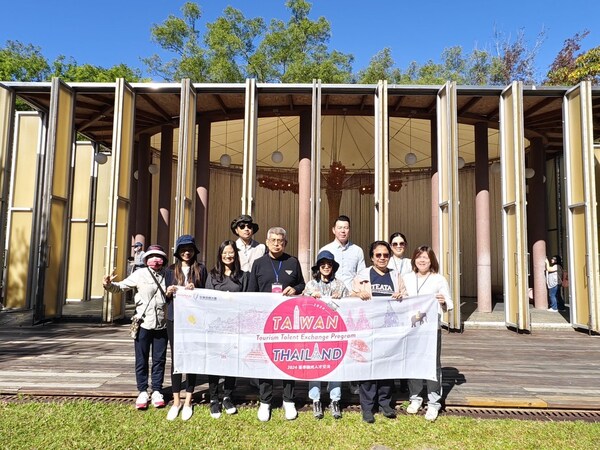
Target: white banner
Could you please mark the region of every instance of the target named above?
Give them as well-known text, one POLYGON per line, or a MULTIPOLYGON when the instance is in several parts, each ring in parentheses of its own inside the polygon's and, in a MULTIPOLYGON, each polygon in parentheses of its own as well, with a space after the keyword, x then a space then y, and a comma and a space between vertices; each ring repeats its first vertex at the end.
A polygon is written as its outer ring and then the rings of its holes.
POLYGON ((264 293, 231 293, 205 289, 187 290, 179 289, 174 300, 174 371, 178 373, 192 373, 254 378, 341 381, 411 378, 435 380, 438 320, 437 301, 433 295, 406 298, 400 301, 385 297, 375 297, 369 301, 352 298, 321 300, 310 297, 286 297, 280 294, 264 293))

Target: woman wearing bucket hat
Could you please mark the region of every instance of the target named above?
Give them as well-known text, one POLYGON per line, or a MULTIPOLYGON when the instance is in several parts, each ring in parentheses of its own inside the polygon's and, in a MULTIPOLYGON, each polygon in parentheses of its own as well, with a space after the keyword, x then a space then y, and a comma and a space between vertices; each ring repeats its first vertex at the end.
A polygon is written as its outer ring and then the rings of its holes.
MULTIPOLYGON (((182 288, 189 289, 204 288, 207 278, 207 271, 204 265, 196 260, 199 250, 196 245, 194 236, 188 235, 181 235, 176 241, 174 253, 176 261, 170 268, 173 274, 173 279, 166 291, 171 295, 176 293, 177 289, 182 288)), ((171 350, 171 378, 173 397, 173 403, 167 415, 167 420, 175 420, 181 410, 182 419, 187 422, 193 414, 192 396, 196 385, 196 374, 186 374, 186 393, 184 403, 182 408, 180 394, 182 386, 183 375, 179 373, 173 373, 174 363, 174 318, 173 301, 169 301, 167 312, 167 328, 171 350)))
MULTIPOLYGON (((302 294, 316 298, 327 299, 337 299, 349 296, 349 292, 343 281, 334 277, 340 265, 335 261, 334 255, 329 251, 323 250, 318 254, 316 263, 312 268, 312 275, 313 279, 308 282, 302 294)), ((330 408, 333 418, 338 419, 342 417, 340 404, 341 396, 341 382, 329 382, 327 387, 330 397, 330 408)), ((309 397, 313 402, 313 414, 316 419, 320 419, 324 418, 322 406, 320 399, 321 389, 321 382, 312 380, 309 384, 309 397)))
MULTIPOLYGON (((239 255, 235 243, 231 240, 225 240, 220 245, 217 254, 216 264, 210 272, 207 281, 206 288, 220 291, 233 292, 242 292, 247 290, 247 285, 248 273, 241 270, 239 255)), ((236 378, 224 376, 222 403, 219 400, 219 381, 221 377, 218 375, 208 375, 209 385, 210 409, 210 416, 217 419, 221 416, 221 411, 223 408, 228 415, 237 413, 237 409, 233 403, 231 398, 236 382, 236 378)))
POLYGON ((116 293, 136 289, 134 300, 136 307, 135 315, 141 322, 137 336, 134 341, 136 382, 139 393, 136 402, 136 409, 146 409, 150 400, 148 393, 148 377, 150 350, 152 350, 152 365, 151 372, 152 390, 151 401, 153 406, 159 408, 165 406, 164 398, 161 392, 163 385, 167 351, 166 308, 167 297, 166 288, 169 284, 170 272, 166 267, 168 257, 160 245, 152 245, 147 248, 144 257, 144 262, 147 267, 134 272, 121 282, 114 282, 115 275, 106 275, 103 279, 103 286, 108 292, 116 293))
POLYGON ((248 215, 241 215, 233 220, 230 227, 233 233, 237 235, 236 246, 238 250, 242 272, 250 272, 254 261, 266 254, 266 248, 265 244, 260 244, 253 238, 259 228, 258 224, 254 223, 252 217, 248 215))

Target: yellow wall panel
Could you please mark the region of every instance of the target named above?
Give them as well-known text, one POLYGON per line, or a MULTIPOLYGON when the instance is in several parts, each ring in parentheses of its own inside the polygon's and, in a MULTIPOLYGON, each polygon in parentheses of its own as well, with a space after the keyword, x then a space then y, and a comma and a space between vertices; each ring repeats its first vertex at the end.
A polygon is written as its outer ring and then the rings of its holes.
POLYGON ((8 245, 9 251, 7 257, 6 280, 6 286, 4 306, 11 309, 20 308, 25 308, 27 305, 27 289, 30 260, 30 253, 32 222, 32 212, 28 211, 13 212, 10 217, 10 234, 8 238, 8 245))
POLYGON ((85 296, 85 280, 87 276, 86 269, 86 250, 88 234, 88 223, 71 223, 69 248, 67 253, 67 257, 69 262, 67 272, 66 299, 73 300, 84 300, 85 296))

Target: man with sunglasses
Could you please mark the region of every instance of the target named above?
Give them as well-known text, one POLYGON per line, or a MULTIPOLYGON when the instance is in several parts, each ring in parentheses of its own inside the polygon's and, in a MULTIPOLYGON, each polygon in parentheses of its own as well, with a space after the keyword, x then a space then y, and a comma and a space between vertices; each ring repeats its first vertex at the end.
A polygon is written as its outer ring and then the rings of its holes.
POLYGON ((266 251, 266 246, 253 239, 253 237, 259 228, 258 224, 254 223, 252 217, 248 215, 241 215, 231 222, 231 231, 238 236, 236 243, 239 255, 241 268, 243 272, 250 272, 253 264, 255 260, 265 255, 266 251))

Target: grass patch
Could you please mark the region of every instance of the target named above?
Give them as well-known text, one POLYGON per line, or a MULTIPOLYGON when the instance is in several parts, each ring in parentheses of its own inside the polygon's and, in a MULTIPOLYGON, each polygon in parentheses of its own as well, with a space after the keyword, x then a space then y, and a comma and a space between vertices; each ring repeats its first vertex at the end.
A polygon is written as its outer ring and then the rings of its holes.
POLYGON ((100 403, 82 400, 74 400, 57 403, 0 403, 0 424, 1 448, 14 449, 137 449, 171 448, 230 449, 369 449, 377 445, 400 449, 553 449, 561 448, 580 449, 596 448, 600 439, 600 423, 476 419, 442 416, 433 424, 426 422, 422 416, 416 417, 401 415, 395 420, 389 420, 378 414, 374 425, 363 423, 359 412, 345 412, 342 420, 336 421, 329 415, 319 422, 308 412, 301 412, 296 421, 285 421, 282 409, 274 409, 271 422, 261 423, 256 419, 256 408, 241 408, 237 415, 211 419, 207 405, 196 406, 194 415, 190 421, 165 421, 168 408, 157 410, 152 408, 143 412, 136 411, 132 405, 100 403))

